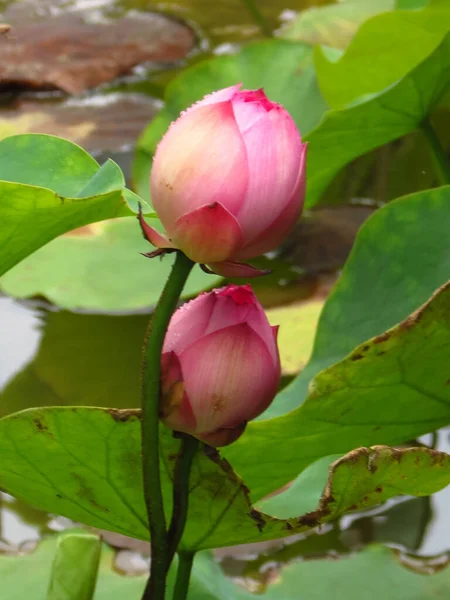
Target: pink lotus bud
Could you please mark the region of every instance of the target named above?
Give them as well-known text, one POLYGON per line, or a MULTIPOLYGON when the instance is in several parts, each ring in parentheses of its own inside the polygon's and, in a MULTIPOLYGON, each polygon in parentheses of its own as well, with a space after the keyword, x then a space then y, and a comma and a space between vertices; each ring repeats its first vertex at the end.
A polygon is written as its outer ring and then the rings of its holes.
POLYGON ((172 429, 190 434, 213 446, 223 446, 235 441, 243 432, 247 422, 262 413, 269 405, 276 394, 280 377, 280 363, 276 339, 278 327, 271 327, 263 310, 249 285, 243 286, 228 285, 224 288, 205 293, 179 308, 172 317, 164 344, 162 359, 162 386, 161 417, 164 423, 172 429))
POLYGON ((227 276, 250 276, 252 267, 235 263, 260 255, 277 247, 293 227, 300 216, 304 200, 306 144, 302 144, 300 135, 292 118, 282 106, 270 101, 262 90, 240 91, 240 84, 213 93, 191 107, 174 122, 159 144, 154 160, 151 176, 151 194, 154 207, 167 233, 168 239, 145 226, 146 238, 159 248, 179 248, 195 262, 207 264, 217 273, 227 276))

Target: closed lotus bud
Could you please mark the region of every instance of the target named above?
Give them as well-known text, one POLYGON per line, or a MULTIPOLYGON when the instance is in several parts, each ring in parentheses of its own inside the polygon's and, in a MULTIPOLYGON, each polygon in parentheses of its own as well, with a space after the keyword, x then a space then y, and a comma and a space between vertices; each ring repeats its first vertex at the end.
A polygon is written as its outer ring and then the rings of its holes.
POLYGON ((280 376, 280 363, 276 340, 277 328, 270 325, 262 308, 249 286, 229 286, 203 294, 179 308, 173 315, 165 339, 161 363, 162 371, 161 418, 168 427, 194 436, 212 446, 223 446, 235 441, 243 432, 247 422, 262 413, 269 405, 277 392, 280 376))
POLYGON ((151 193, 153 205, 167 233, 166 237, 155 231, 141 221, 147 239, 160 248, 179 248, 195 262, 206 264, 215 272, 227 276, 249 276, 261 273, 239 262, 253 258, 277 247, 291 230, 300 216, 304 200, 306 147, 290 114, 280 105, 270 101, 262 90, 250 91, 240 89, 240 84, 213 93, 191 107, 174 122, 161 141, 155 154, 151 178, 151 193))

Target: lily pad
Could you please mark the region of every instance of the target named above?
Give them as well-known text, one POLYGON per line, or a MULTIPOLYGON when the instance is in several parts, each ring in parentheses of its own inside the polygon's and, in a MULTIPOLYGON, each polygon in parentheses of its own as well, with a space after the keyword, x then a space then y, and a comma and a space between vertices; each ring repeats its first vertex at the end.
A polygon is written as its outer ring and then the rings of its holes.
POLYGON ((402 565, 402 556, 399 552, 380 545, 372 545, 356 555, 329 560, 314 560, 290 565, 282 570, 276 583, 268 587, 267 592, 261 597, 270 600, 299 600, 299 590, 305 591, 309 600, 322 600, 330 596, 334 600, 374 600, 380 598, 384 600, 423 600, 428 597, 444 600, 450 591, 450 569, 445 569, 433 575, 416 572, 408 566, 408 558, 404 557, 402 565))
MULTIPOLYGON (((208 552, 202 552, 196 555, 188 600, 248 600, 259 598, 270 600, 298 600, 298 590, 302 589, 313 600, 321 600, 331 594, 335 600, 359 600, 363 598, 383 598, 387 600, 422 600, 428 597, 438 600, 445 600, 450 590, 450 569, 444 569, 432 575, 425 575, 408 567, 408 557, 395 550, 379 545, 371 545, 356 555, 342 556, 337 560, 312 560, 292 563, 280 569, 277 579, 267 587, 265 593, 254 595, 225 577, 220 567, 208 552)), ((41 542, 33 553, 20 556, 0 556, 0 576, 9 600, 46 600, 46 588, 49 567, 55 552, 59 537, 51 536, 41 542)), ((99 575, 94 600, 138 600, 142 595, 146 582, 146 575, 124 576, 113 570, 114 552, 104 544, 100 565, 99 575)), ((173 568, 169 574, 168 591, 172 591, 174 572, 173 568)), ((425 569, 428 561, 423 561, 425 569)), ((65 596, 60 600, 69 600, 65 596)))
POLYGON ((306 136, 311 150, 308 155, 308 176, 307 205, 311 206, 317 204, 328 185, 343 167, 359 156, 416 130, 430 113, 449 88, 450 82, 450 34, 448 34, 429 56, 401 79, 380 93, 370 96, 363 96, 356 102, 341 110, 332 110, 326 113, 319 126, 306 136))
MULTIPOLYGON (((31 409, 0 419, 0 487, 37 507, 95 527, 106 529, 144 540, 148 539, 147 518, 143 495, 140 456, 140 431, 139 412, 95 409, 73 408, 31 409)), ((181 543, 183 549, 196 550, 273 539, 286 536, 338 517, 345 512, 375 505, 389 497, 400 494, 427 495, 439 490, 450 482, 450 456, 423 448, 398 450, 381 447, 357 450, 333 464, 323 496, 315 511, 292 519, 279 519, 260 512, 251 506, 246 486, 214 449, 202 445, 195 457, 192 469, 189 518, 181 543), (349 477, 354 485, 348 487, 349 477)), ((179 444, 168 429, 161 427, 162 473, 163 494, 168 515, 171 507, 171 485, 179 444)))
POLYGON ((100 220, 134 214, 128 203, 136 210, 137 206, 136 196, 126 188, 121 169, 110 160, 101 167, 81 148, 65 140, 50 136, 29 134, 5 138, 0 143, 0 218, 2 225, 0 232, 0 243, 3 249, 0 264, 0 274, 2 274, 49 241, 68 231, 100 220))
POLYGON ((312 7, 301 12, 281 32, 282 38, 309 43, 313 45, 320 44, 335 48, 345 48, 350 42, 360 25, 370 17, 379 13, 390 11, 395 8, 395 0, 346 0, 348 1, 317 7, 312 7))
POLYGON ((282 415, 299 406, 307 396, 309 383, 316 374, 343 359, 366 340, 381 334, 401 321, 424 303, 436 289, 448 280, 450 271, 450 243, 447 233, 447 223, 450 218, 450 185, 410 195, 392 202, 374 213, 359 231, 350 256, 339 280, 325 304, 319 323, 311 359, 304 371, 275 401, 265 414, 264 418, 282 415))
MULTIPOLYGON (((417 66, 435 50, 448 32, 450 17, 450 4, 432 1, 429 6, 422 10, 400 10, 377 15, 362 24, 345 54, 336 61, 327 60, 325 53, 318 50, 315 57, 318 78, 322 93, 332 108, 342 108, 360 96, 380 92, 406 75, 409 71, 417 66)), ((338 8, 349 6, 351 2, 345 2, 338 8)), ((411 103, 405 98, 405 106, 411 103)))
POLYGON ((0 393, 0 416, 28 408, 42 406, 68 406, 72 405, 99 406, 119 408, 138 408, 141 402, 140 379, 143 343, 150 318, 149 314, 120 316, 74 313, 63 311, 51 311, 39 314, 43 334, 36 354, 30 363, 14 376, 0 393))
POLYGON ((2 583, 2 590, 8 600, 22 600, 26 597, 30 600, 90 600, 92 596, 83 594, 82 583, 91 577, 89 571, 97 573, 97 566, 99 568, 94 600, 120 600, 125 597, 137 600, 141 597, 147 579, 147 575, 125 577, 113 569, 114 551, 106 545, 102 545, 98 536, 77 529, 45 538, 34 551, 26 554, 0 556, 0 576, 2 583), (56 575, 61 586, 56 589, 56 575), (70 564, 63 563, 70 560, 70 564))
MULTIPOLYGON (((156 304, 170 271, 173 257, 168 256, 162 259, 149 259, 139 255, 152 249, 149 243, 143 239, 137 220, 126 218, 98 223, 54 240, 18 265, 2 278, 0 286, 5 293, 18 298, 24 298, 41 295, 62 308, 108 311, 128 311, 151 307, 156 304)), ((218 284, 221 278, 203 273, 199 267, 195 267, 184 290, 185 298, 218 284)))

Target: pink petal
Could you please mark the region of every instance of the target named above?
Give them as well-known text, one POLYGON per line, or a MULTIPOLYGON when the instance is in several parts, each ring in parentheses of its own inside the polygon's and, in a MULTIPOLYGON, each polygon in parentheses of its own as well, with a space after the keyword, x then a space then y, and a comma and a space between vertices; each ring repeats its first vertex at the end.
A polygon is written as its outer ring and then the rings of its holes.
POLYGON ((245 91, 240 93, 236 94, 232 101, 233 109, 237 124, 242 135, 243 135, 258 122, 266 116, 267 110, 263 103, 255 101, 246 101, 245 91))
POLYGON ((274 222, 255 239, 243 248, 239 250, 236 257, 241 260, 249 259, 263 254, 278 247, 286 237, 294 228, 301 214, 303 207, 305 195, 306 175, 306 166, 307 144, 303 144, 301 160, 296 183, 291 198, 281 213, 274 222))
POLYGON ((183 383, 179 383, 180 388, 176 387, 173 395, 174 399, 165 412, 163 410, 160 417, 162 422, 168 427, 176 431, 192 434, 195 432, 196 422, 192 407, 187 395, 184 391, 183 383))
POLYGON ((170 240, 164 235, 159 232, 148 225, 144 219, 141 209, 139 211, 138 218, 144 238, 148 241, 154 246, 158 248, 174 248, 174 246, 170 240))
POLYGON ((266 95, 263 88, 260 88, 256 90, 243 90, 238 93, 239 98, 249 103, 254 103, 258 102, 262 104, 267 111, 279 105, 269 100, 266 95))
POLYGON ((178 218, 204 205, 220 202, 232 213, 236 213, 246 194, 248 177, 247 170, 247 158, 244 143, 235 119, 231 101, 201 106, 182 115, 169 129, 160 143, 155 155, 151 176, 151 192, 153 204, 170 237, 172 237, 173 229, 178 218))
POLYGON ((277 343, 274 337, 273 329, 270 325, 266 315, 259 303, 256 311, 255 309, 249 316, 247 320, 248 323, 261 338, 266 345, 267 349, 275 365, 279 360, 279 353, 277 343))
POLYGON ((215 301, 204 335, 208 335, 217 331, 234 325, 245 324, 251 327, 257 335, 259 335, 266 345, 267 349, 271 356, 275 364, 278 360, 278 350, 273 338, 272 328, 262 307, 256 297, 250 285, 238 286, 231 284, 225 287, 212 291, 215 296, 215 301))
POLYGON ((236 305, 256 305, 258 301, 256 297, 250 284, 241 285, 229 284, 227 286, 213 290, 214 294, 219 297, 227 297, 232 299, 236 305))
POLYGON ((211 446, 218 447, 225 446, 230 444, 237 440, 244 432, 247 424, 247 421, 233 428, 222 428, 208 434, 200 434, 195 436, 205 443, 211 446))
POLYGON ((228 261, 217 263, 210 263, 208 266, 213 272, 224 277, 243 278, 251 278, 266 275, 270 273, 270 270, 261 270, 248 264, 228 261))
POLYGON ((189 401, 185 393, 180 361, 174 352, 163 353, 161 360, 161 389, 160 412, 161 418, 166 425, 174 430, 188 432, 193 431, 196 425, 195 418, 189 401))
POLYGON ((299 133, 291 116, 281 107, 277 106, 270 111, 243 135, 247 153, 249 180, 246 198, 237 215, 239 221, 244 232, 244 239, 249 242, 255 239, 277 219, 291 199, 298 175, 302 156, 302 146, 299 133))
MULTIPOLYGON (((237 286, 229 286, 218 290, 214 290, 215 300, 214 306, 210 316, 207 328, 205 330, 205 335, 210 334, 221 329, 240 324, 247 323, 252 313, 258 310, 256 303, 256 299, 250 289, 250 297, 251 301, 247 302, 238 302, 231 294, 221 292, 228 292, 229 288, 239 287, 237 286)), ((245 288, 251 286, 242 286, 242 292, 245 292, 245 288)))
POLYGON ((228 259, 243 243, 242 231, 235 217, 221 204, 216 201, 186 214, 176 221, 173 232, 173 238, 180 249, 192 260, 199 263, 219 262, 228 259))
POLYGON ((213 294, 209 293, 204 293, 193 300, 184 304, 176 310, 171 319, 164 343, 163 352, 169 352, 174 351, 180 354, 190 345, 202 337, 208 325, 215 303, 215 298, 213 294))
POLYGON ((240 83, 233 86, 228 87, 211 93, 207 95, 201 100, 192 105, 188 110, 194 109, 199 107, 226 101, 231 100, 239 90, 243 84, 240 83))
POLYGON ((226 328, 204 337, 189 347, 180 357, 185 383, 185 389, 190 401, 196 421, 196 435, 210 433, 224 427, 231 427, 255 417, 270 404, 276 392, 279 380, 279 372, 260 336, 255 333, 251 327, 246 324, 241 324, 226 328))
POLYGON ((279 325, 276 325, 271 327, 273 335, 273 337, 276 344, 277 342, 279 330, 279 325))
POLYGON ((277 367, 276 366, 281 377, 281 362, 278 345, 278 341, 279 325, 275 326, 271 327, 273 337, 275 353, 275 360, 277 367))
POLYGON ((181 364, 175 352, 164 352, 161 357, 161 389, 163 396, 169 392, 175 383, 182 381, 182 375, 181 364))

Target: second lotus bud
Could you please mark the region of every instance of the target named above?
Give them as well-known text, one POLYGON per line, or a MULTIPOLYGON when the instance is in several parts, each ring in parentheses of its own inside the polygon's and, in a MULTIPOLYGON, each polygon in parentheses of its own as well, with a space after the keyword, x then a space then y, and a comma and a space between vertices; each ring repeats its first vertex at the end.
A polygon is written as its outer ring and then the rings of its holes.
POLYGON ((272 401, 278 388, 280 376, 280 360, 276 341, 277 327, 271 327, 263 310, 250 287, 230 285, 202 295, 183 306, 174 313, 165 339, 162 358, 162 385, 161 416, 164 423, 172 429, 190 434, 213 446, 223 446, 235 441, 243 432, 247 422, 262 413, 272 401))

